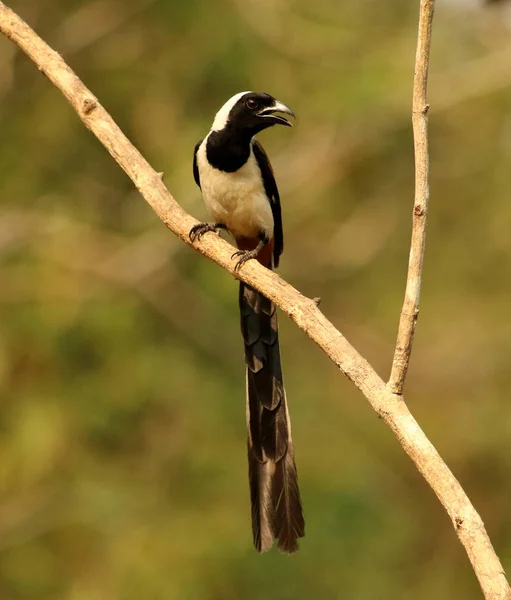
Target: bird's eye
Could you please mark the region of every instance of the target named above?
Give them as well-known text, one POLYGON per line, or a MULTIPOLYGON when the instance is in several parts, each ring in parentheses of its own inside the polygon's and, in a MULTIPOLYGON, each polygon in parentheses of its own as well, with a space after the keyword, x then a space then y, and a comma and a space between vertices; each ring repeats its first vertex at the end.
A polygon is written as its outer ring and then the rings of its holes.
POLYGON ((246 103, 246 105, 249 109, 253 110, 257 108, 258 106, 258 104, 256 100, 254 99, 248 99, 246 103))

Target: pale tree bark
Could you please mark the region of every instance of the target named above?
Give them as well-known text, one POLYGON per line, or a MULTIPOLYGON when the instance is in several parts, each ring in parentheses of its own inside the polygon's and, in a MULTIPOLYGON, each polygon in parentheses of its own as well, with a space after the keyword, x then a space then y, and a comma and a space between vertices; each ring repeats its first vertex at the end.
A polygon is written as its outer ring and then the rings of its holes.
POLYGON ((402 394, 411 355, 414 334, 419 312, 419 303, 426 237, 426 232, 429 198, 428 112, 429 108, 427 102, 427 88, 432 27, 435 0, 421 0, 414 75, 412 109, 412 120, 414 140, 415 166, 415 194, 413 211, 412 232, 408 271, 404 301, 399 324, 396 345, 390 378, 388 385, 393 393, 402 394))
MULTIPOLYGON (((365 396, 373 408, 394 433, 400 443, 433 490, 446 510, 457 534, 467 553, 486 600, 511 600, 511 592, 501 565, 482 522, 463 489, 410 413, 402 396, 391 391, 371 366, 321 312, 314 301, 305 297, 275 274, 252 260, 238 272, 234 271, 235 261, 230 259, 234 248, 216 235, 205 235, 200 242, 192 244, 187 234, 197 222, 181 208, 162 183, 161 174, 155 172, 122 132, 96 98, 66 64, 60 55, 49 47, 36 33, 10 9, 0 2, 0 30, 26 53, 38 67, 66 97, 88 129, 92 131, 130 178, 141 194, 168 228, 185 242, 237 277, 265 294, 314 341, 365 396)), ((421 10, 421 23, 425 13, 421 10)), ((422 1, 422 8, 429 3, 422 1)))

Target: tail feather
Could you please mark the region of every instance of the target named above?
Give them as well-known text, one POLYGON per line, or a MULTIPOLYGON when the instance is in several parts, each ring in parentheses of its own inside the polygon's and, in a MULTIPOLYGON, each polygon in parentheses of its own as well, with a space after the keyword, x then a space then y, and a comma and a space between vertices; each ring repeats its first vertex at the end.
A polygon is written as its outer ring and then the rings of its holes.
POLYGON ((249 480, 251 500, 252 518, 253 542, 257 551, 264 552, 271 549, 275 537, 273 526, 271 492, 272 494, 270 469, 271 465, 267 462, 264 463, 258 460, 252 452, 249 444, 248 452, 249 464, 249 480))
POLYGON ((296 468, 292 445, 282 460, 276 463, 275 473, 273 479, 273 487, 272 494, 275 501, 274 534, 278 541, 278 549, 286 553, 295 553, 298 549, 298 539, 304 536, 304 522, 298 485, 296 468))
POLYGON ((277 317, 275 307, 267 298, 246 284, 240 283, 240 296, 241 326, 244 339, 247 370, 247 414, 248 436, 249 479, 252 509, 252 521, 254 545, 258 551, 263 552, 271 548, 275 539, 278 539, 278 548, 284 552, 291 553, 298 549, 298 539, 304 535, 304 526, 290 426, 282 375, 278 337, 277 317))

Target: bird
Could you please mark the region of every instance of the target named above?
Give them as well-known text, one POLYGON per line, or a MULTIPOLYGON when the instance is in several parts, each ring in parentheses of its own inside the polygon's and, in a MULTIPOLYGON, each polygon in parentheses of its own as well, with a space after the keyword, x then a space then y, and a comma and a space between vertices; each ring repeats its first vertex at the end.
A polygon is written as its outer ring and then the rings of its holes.
MULTIPOLYGON (((247 91, 234 95, 217 112, 208 135, 194 147, 193 174, 213 221, 193 226, 189 234, 192 241, 200 240, 205 233, 226 230, 234 237, 238 250, 231 257, 237 259, 234 270, 238 270, 249 260, 256 259, 267 269, 277 268, 283 249, 283 231, 280 198, 272 167, 265 151, 255 135, 274 125, 293 126, 283 115, 295 116, 290 108, 267 93, 247 91)), ((281 552, 291 554, 298 550, 298 540, 304 536, 305 528, 291 433, 291 427, 281 366, 276 307, 267 297, 244 282, 240 282, 239 293, 240 321, 244 344, 246 371, 246 405, 248 460, 253 542, 257 551, 266 552, 276 543, 281 552)))

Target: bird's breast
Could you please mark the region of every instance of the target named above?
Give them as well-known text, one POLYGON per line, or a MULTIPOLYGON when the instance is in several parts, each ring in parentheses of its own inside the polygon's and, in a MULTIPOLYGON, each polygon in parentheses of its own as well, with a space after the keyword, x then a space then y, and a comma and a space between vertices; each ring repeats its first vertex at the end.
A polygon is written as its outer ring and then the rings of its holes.
POLYGON ((241 168, 234 172, 225 172, 211 166, 206 157, 205 143, 203 143, 197 153, 197 160, 200 176, 201 188, 205 203, 213 219, 226 225, 234 236, 257 237, 262 233, 270 239, 273 235, 273 217, 270 202, 266 194, 260 170, 252 151, 247 161, 241 168))

